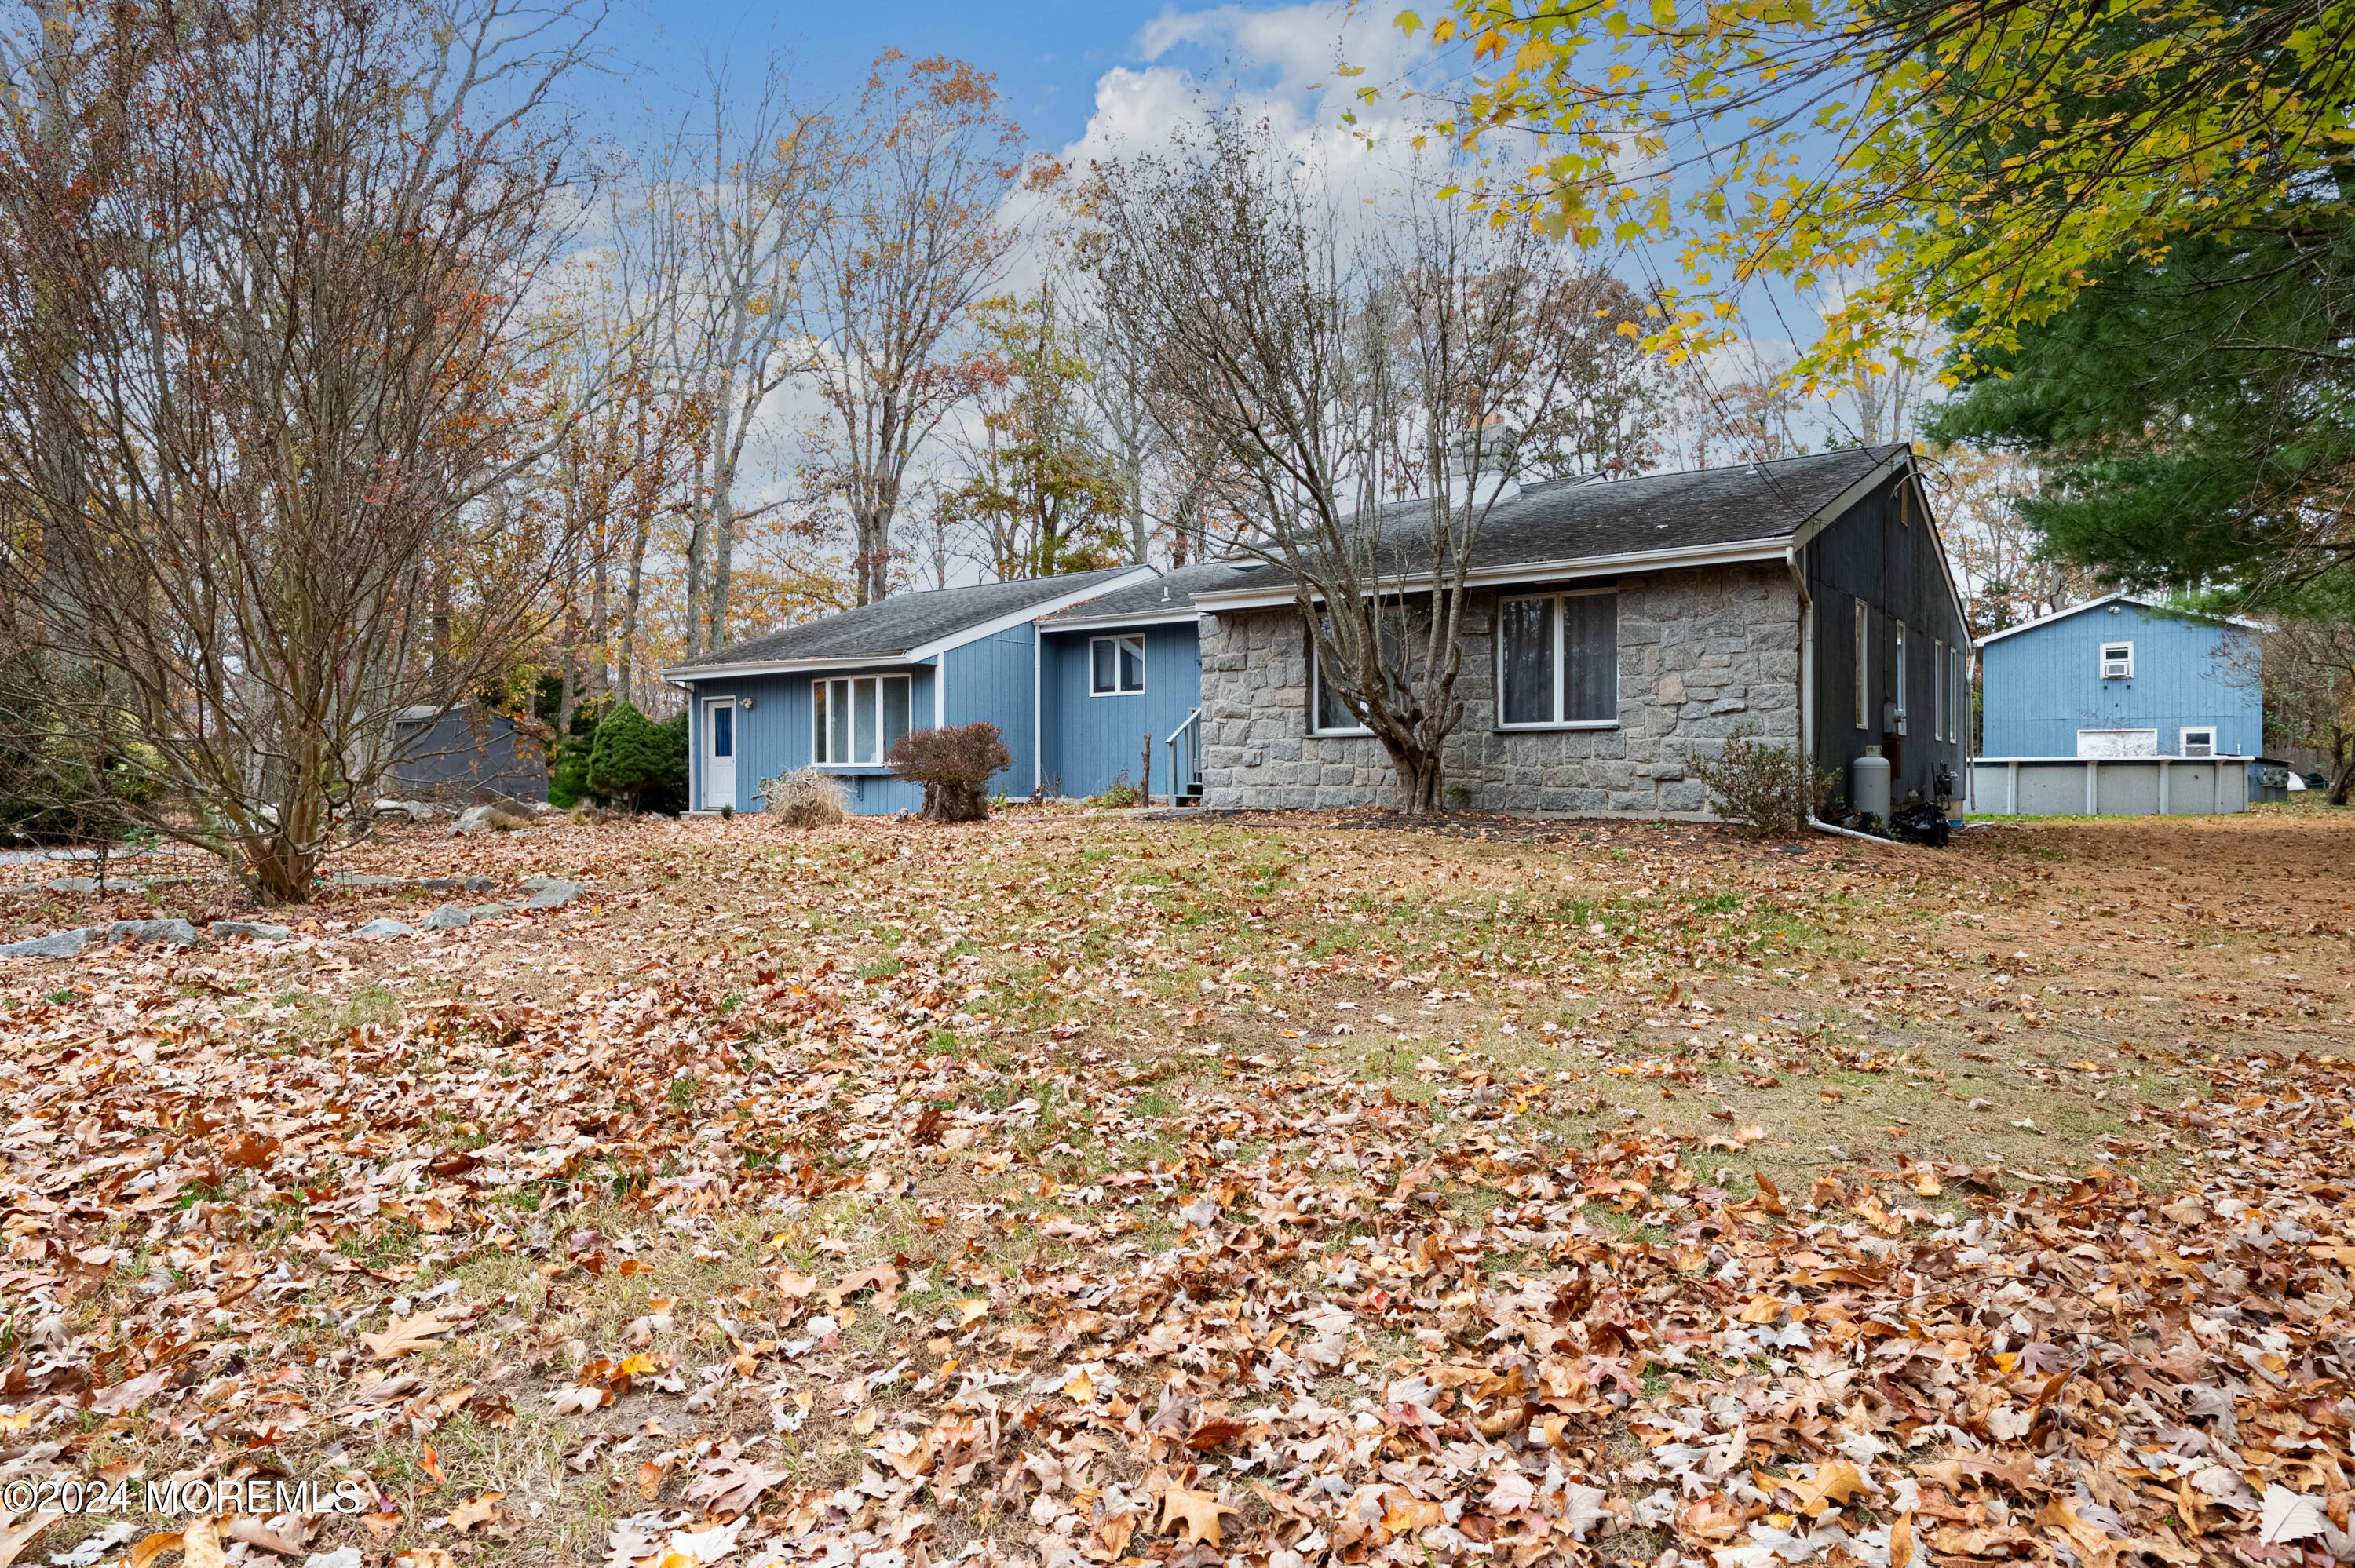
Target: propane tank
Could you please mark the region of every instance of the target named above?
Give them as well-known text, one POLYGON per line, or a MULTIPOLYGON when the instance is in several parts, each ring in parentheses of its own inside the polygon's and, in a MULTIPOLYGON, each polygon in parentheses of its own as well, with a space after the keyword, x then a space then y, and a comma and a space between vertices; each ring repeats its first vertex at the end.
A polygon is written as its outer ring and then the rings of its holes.
POLYGON ((1878 745, 1871 745, 1852 763, 1851 808, 1858 813, 1870 816, 1884 823, 1889 820, 1891 806, 1891 768, 1878 745))

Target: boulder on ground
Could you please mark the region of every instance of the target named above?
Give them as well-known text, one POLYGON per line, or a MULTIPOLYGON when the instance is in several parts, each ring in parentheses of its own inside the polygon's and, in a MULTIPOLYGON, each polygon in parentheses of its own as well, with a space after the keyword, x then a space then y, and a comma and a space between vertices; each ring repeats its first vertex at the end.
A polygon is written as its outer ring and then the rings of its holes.
POLYGON ((59 931, 45 937, 31 938, 0 946, 0 957, 54 958, 69 958, 76 956, 94 938, 101 935, 101 927, 93 927, 59 931))
POLYGON ((385 798, 374 801, 373 810, 377 816, 400 818, 413 822, 427 822, 435 819, 440 813, 439 808, 426 801, 411 800, 408 800, 385 798))
POLYGON ((107 938, 110 944, 160 944, 180 946, 197 946, 202 938, 189 922, 181 918, 115 921, 108 927, 107 938))
POLYGON ((514 832, 529 826, 527 820, 494 805, 476 805, 467 809, 449 831, 452 836, 472 836, 487 832, 514 832))
POLYGON ((368 922, 353 932, 356 937, 377 939, 413 937, 418 934, 414 928, 400 921, 389 918, 378 918, 368 922))
POLYGON ((344 872, 338 872, 333 879, 336 885, 346 887, 369 888, 385 888, 404 887, 410 885, 409 878, 344 872))
POLYGON ((577 898, 582 890, 580 884, 563 881, 546 881, 533 892, 527 906, 533 909, 547 909, 563 907, 577 898))
POLYGON ((221 920, 211 923, 210 931, 218 938, 242 938, 252 940, 282 941, 291 939, 293 934, 291 928, 285 926, 263 922, 221 920))
POLYGON ((474 803, 492 806, 518 818, 527 819, 554 810, 549 803, 517 798, 489 786, 480 786, 474 792, 474 803))
POLYGON ((421 929, 431 931, 452 930, 464 928, 472 923, 473 916, 465 910, 453 904, 445 903, 435 909, 420 923, 421 929))
POLYGON ((464 912, 474 920, 479 921, 504 917, 514 912, 509 906, 503 904, 490 904, 467 907, 464 912))

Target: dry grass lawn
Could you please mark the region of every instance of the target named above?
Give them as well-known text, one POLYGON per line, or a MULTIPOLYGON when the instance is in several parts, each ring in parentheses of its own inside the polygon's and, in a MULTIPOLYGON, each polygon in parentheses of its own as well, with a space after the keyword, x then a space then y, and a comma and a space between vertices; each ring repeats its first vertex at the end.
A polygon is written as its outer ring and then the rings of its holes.
MULTIPOLYGON (((377 1563, 1007 1562, 1291 1568, 1316 1559, 1910 1563, 2004 1559, 2332 1562, 2348 1528, 2347 1064, 2355 1022, 2355 831, 2335 812, 1985 827, 1939 853, 1824 838, 1782 845, 1690 825, 1452 819, 1420 832, 1348 815, 1208 820, 1021 810, 971 829, 870 821, 799 833, 755 819, 543 827, 487 841, 404 829, 354 851, 340 869, 377 879, 286 914, 293 941, 0 962, 6 1175, 2 1479, 35 1482, 0 1524, 0 1559, 377 1563), (572 904, 389 941, 354 939, 361 923, 506 895, 533 873, 581 883, 572 904), (218 1493, 254 1478, 346 1487, 353 1515, 218 1493), (108 1500, 57 1518, 27 1507, 101 1480, 108 1500), (166 1517, 144 1489, 175 1481, 217 1505, 166 1517), (415 879, 470 874, 497 894, 429 891, 415 879)), ((9 937, 120 917, 252 916, 203 878, 107 897, 20 892, 0 905, 9 937)))

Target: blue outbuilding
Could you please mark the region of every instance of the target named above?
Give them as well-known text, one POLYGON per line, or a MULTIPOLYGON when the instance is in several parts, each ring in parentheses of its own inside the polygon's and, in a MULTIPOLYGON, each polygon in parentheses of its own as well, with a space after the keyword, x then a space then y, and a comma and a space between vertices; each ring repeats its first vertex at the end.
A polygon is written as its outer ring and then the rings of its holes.
MULTIPOLYGON (((1123 778, 1139 782, 1147 736, 1152 737, 1156 768, 1166 768, 1177 736, 1181 796, 1199 777, 1189 742, 1199 711, 1200 663, 1194 592, 1231 577, 1235 568, 1219 564, 1162 572, 1146 566, 910 593, 753 639, 663 672, 690 693, 691 800, 696 810, 760 810, 763 782, 808 766, 839 777, 849 810, 870 816, 919 808, 922 788, 893 778, 883 759, 909 729, 986 721, 997 726, 1013 762, 988 788, 1009 796, 1095 794, 1123 778)), ((1170 794, 1167 772, 1154 780, 1156 796, 1170 794)))
POLYGON ((2177 814, 2239 810, 2264 790, 2261 626, 2246 620, 2198 614, 2130 594, 2114 593, 1981 638, 1983 741, 1975 767, 1975 805, 1980 810, 2027 814, 2159 811, 2177 814))

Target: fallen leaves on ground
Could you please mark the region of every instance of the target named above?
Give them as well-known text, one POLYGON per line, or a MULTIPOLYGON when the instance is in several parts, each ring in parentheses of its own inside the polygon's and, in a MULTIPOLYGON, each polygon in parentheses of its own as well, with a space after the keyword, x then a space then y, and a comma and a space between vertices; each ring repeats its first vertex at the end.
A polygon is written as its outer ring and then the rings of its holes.
MULTIPOLYGON (((1044 1567, 1626 1560, 1900 1568, 2056 1554, 2092 1564, 2351 1562, 2350 1065, 2332 1052, 2275 1052, 2196 1064, 2207 1097, 2144 1119, 2138 1136, 2181 1174, 2157 1186, 2094 1148, 2028 1167, 1870 1154, 1748 1176, 1719 1162, 1770 1142, 1763 1127, 1591 1125, 1602 1073, 1718 1096, 1693 1062, 1564 1028, 1517 1058, 1416 1040, 1393 1073, 1329 1053, 1273 1056, 1182 1021, 1119 1053, 1098 1033, 1019 1021, 974 943, 902 943, 888 973, 767 948, 719 968, 666 959, 566 997, 431 997, 309 1044, 240 995, 219 956, 143 957, 82 969, 109 1006, 31 999, 10 1018, 5 1292, 16 1326, 0 1390, 10 1440, 0 1478, 173 1478, 220 1489, 284 1474, 351 1480, 384 1527, 323 1513, 177 1521, 186 1562, 296 1549, 422 1564, 547 1539, 592 1495, 602 1521, 578 1550, 619 1568, 730 1562, 916 1567, 965 1552, 1044 1567), (472 1455, 520 1426, 556 1436, 547 1472, 490 1475, 472 1455)), ((1392 986, 1402 965, 1379 947, 1286 957, 1293 984, 1392 986)), ((1101 971, 1115 986, 1146 978, 1136 954, 1101 971)))

